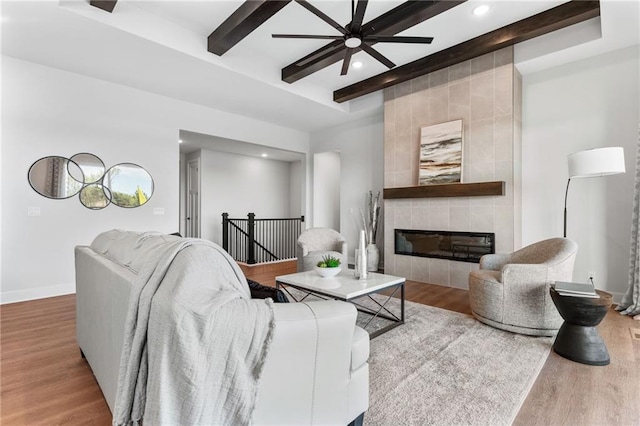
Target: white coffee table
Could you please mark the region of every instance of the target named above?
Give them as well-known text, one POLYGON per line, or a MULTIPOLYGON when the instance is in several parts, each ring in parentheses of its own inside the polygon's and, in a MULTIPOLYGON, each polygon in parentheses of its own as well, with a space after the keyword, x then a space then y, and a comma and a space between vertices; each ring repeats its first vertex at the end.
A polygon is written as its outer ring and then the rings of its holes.
POLYGON ((297 303, 312 295, 322 298, 330 298, 349 302, 355 305, 358 311, 371 315, 369 321, 362 327, 366 330, 375 318, 384 318, 392 323, 369 333, 371 339, 404 323, 405 315, 405 278, 377 273, 369 272, 366 280, 360 280, 354 277, 354 270, 346 269, 333 278, 322 278, 314 271, 303 272, 276 277, 276 288, 284 291, 297 303), (400 290, 400 315, 389 311, 388 303, 400 290), (371 295, 387 289, 394 289, 382 302, 371 297, 371 295), (374 304, 375 308, 365 306, 355 300, 364 297, 370 299, 374 304), (288 286, 304 292, 304 296, 297 298, 287 290, 288 286))

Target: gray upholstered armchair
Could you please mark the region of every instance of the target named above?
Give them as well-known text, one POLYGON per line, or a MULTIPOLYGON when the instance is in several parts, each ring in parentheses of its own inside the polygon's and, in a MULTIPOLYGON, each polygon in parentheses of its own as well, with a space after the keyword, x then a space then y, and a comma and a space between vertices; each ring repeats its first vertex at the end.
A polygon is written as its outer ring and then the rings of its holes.
POLYGON ((297 268, 298 272, 312 270, 324 255, 330 254, 339 259, 345 269, 348 263, 347 250, 347 243, 344 237, 338 232, 329 228, 312 228, 303 232, 299 237, 297 241, 297 268))
POLYGON ((571 281, 575 259, 578 247, 576 243, 566 238, 554 238, 538 242, 509 254, 494 254, 482 256, 479 270, 471 272, 469 278, 469 294, 472 313, 479 321, 494 327, 517 333, 542 336, 553 336, 562 324, 562 320, 550 296, 549 285, 556 281, 571 281))

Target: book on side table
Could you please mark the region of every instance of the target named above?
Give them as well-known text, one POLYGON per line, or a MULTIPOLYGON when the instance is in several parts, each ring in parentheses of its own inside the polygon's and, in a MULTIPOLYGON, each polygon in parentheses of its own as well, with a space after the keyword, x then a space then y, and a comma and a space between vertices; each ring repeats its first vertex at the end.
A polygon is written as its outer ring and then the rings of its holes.
POLYGON ((558 293, 563 296, 581 297, 594 298, 598 298, 599 296, 596 292, 593 283, 582 283, 568 282, 556 281, 553 286, 558 293))

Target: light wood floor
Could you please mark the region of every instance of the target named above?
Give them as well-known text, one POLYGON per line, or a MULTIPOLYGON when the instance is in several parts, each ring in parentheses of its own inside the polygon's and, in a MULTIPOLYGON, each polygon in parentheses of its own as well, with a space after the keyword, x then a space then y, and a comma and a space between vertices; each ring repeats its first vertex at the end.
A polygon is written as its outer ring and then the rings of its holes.
MULTIPOLYGON (((81 357, 75 341, 75 295, 71 295, 0 306, 0 425, 111 425, 111 415, 88 365, 81 357)), ((515 425, 640 425, 640 342, 631 338, 630 328, 640 328, 640 323, 611 310, 599 327, 599 332, 605 340, 611 356, 611 365, 603 367, 593 367, 575 363, 551 353, 515 421, 515 425)), ((422 283, 407 282, 406 296, 408 300, 470 314, 467 291, 422 283)), ((295 272, 295 264, 285 263, 276 266, 262 267, 241 266, 248 277, 268 285, 275 285, 275 276, 295 272)))

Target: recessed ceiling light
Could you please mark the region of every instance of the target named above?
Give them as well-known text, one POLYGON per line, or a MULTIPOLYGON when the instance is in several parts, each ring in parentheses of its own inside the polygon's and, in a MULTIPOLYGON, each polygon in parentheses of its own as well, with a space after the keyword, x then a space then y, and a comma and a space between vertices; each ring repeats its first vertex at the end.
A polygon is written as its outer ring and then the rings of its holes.
POLYGON ((356 61, 352 63, 352 67, 358 69, 362 67, 363 65, 364 64, 360 61, 356 61))
POLYGON ((478 6, 473 9, 473 14, 476 16, 480 16, 484 15, 489 11, 490 7, 489 5, 484 4, 478 6))
POLYGON ((181 143, 179 144, 183 143, 183 140, 182 139, 179 139, 178 143, 181 143))
POLYGON ((261 156, 263 157, 267 157, 268 155, 265 153, 264 152, 261 156))

